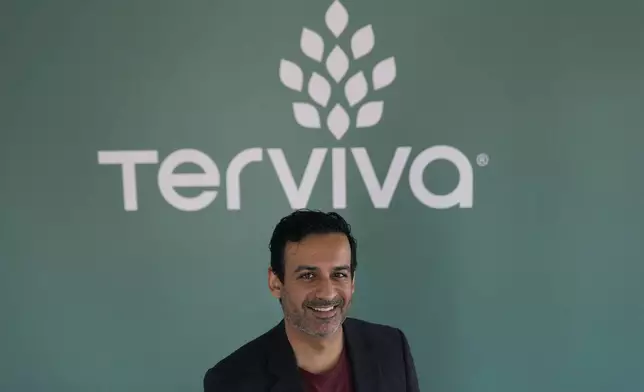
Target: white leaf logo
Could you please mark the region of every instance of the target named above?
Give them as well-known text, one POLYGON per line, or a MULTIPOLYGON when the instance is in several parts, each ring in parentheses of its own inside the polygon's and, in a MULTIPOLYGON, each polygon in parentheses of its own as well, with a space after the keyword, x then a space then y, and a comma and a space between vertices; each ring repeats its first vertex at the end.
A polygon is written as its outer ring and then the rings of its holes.
POLYGON ((342 138, 347 131, 349 127, 350 123, 350 119, 347 113, 344 109, 340 104, 336 104, 329 114, 327 121, 327 125, 332 134, 338 139, 342 138))
POLYGON ((357 117, 356 126, 360 128, 370 127, 376 125, 380 120, 382 115, 384 102, 380 101, 376 101, 374 102, 369 102, 365 104, 359 109, 357 117))
POLYGON ((323 57, 324 47, 324 43, 322 37, 313 31, 307 28, 303 28, 301 36, 300 43, 301 49, 304 54, 310 58, 316 60, 317 62, 321 62, 323 57))
POLYGON ((296 122, 303 127, 308 128, 319 128, 321 127, 319 114, 316 108, 312 105, 308 103, 301 103, 297 102, 293 104, 293 110, 296 122))
POLYGON ((374 90, 378 90, 383 88, 391 84, 396 77, 396 66, 394 57, 390 57, 380 62, 374 67, 372 76, 373 86, 374 90))
POLYGON ((303 73, 299 66, 292 62, 284 59, 282 59, 280 63, 279 74, 281 82, 287 87, 298 92, 302 91, 303 83, 303 73))
POLYGON ((347 26, 349 17, 346 8, 337 0, 335 0, 328 9, 325 16, 325 21, 328 28, 333 33, 336 38, 339 37, 347 26))
POLYGON ((328 103, 329 99, 331 95, 331 87, 328 81, 317 73, 315 71, 309 81, 308 88, 308 92, 311 99, 320 105, 326 107, 328 103))
MULTIPOLYGON (((367 24, 350 34, 350 48, 343 49, 339 42, 325 42, 322 34, 305 27, 302 28, 300 36, 300 50, 309 62, 317 63, 316 72, 306 71, 311 75, 305 87, 304 73, 300 66, 288 60, 282 59, 279 68, 279 76, 282 83, 289 89, 300 92, 306 89, 304 101, 292 103, 294 117, 297 123, 304 128, 315 129, 326 127, 337 140, 341 139, 352 125, 357 128, 366 128, 376 126, 383 117, 384 102, 378 96, 367 99, 369 94, 377 95, 379 91, 390 85, 396 78, 397 70, 394 56, 379 61, 372 69, 364 69, 362 63, 373 51, 375 44, 375 36, 372 24, 367 24), (339 98, 341 102, 332 102, 333 88, 342 89, 344 98, 339 98), (319 71, 320 64, 324 66, 323 72, 319 71), (326 112, 328 106, 331 110, 326 112)), ((346 31, 349 23, 349 15, 344 5, 338 0, 334 0, 325 13, 324 21, 331 34, 337 39, 346 31)), ((342 42, 347 42, 343 37, 342 42)))
POLYGON ((326 66, 327 70, 333 79, 338 82, 342 79, 348 70, 349 66, 349 60, 345 53, 340 47, 336 45, 329 55, 326 62, 326 66))
POLYGON ((374 35, 373 30, 371 25, 367 25, 356 32, 353 36, 351 40, 351 47, 354 59, 358 59, 370 53, 374 46, 374 35))
POLYGON ((350 78, 347 82, 345 86, 345 95, 350 106, 352 107, 361 101, 367 95, 368 87, 366 79, 362 71, 360 71, 350 78))

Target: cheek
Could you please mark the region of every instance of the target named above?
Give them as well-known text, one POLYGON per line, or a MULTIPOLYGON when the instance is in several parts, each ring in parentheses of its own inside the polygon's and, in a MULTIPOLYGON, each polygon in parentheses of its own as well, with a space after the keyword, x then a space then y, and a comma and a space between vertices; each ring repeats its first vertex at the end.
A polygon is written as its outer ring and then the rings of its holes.
POLYGON ((353 284, 349 283, 343 283, 345 284, 341 284, 338 288, 338 292, 343 296, 347 298, 351 297, 354 291, 354 287, 353 284))
POLYGON ((308 290, 302 287, 294 287, 289 293, 290 302, 294 305, 299 307, 306 301, 311 299, 315 297, 315 290, 308 290))

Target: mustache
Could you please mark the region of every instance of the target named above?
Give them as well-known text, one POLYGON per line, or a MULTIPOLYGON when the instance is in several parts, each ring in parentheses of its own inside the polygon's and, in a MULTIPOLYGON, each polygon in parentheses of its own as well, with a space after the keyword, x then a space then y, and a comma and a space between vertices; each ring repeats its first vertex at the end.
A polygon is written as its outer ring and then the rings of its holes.
POLYGON ((321 308, 333 306, 333 307, 338 306, 343 306, 345 301, 341 298, 337 298, 339 299, 329 300, 322 300, 318 299, 304 302, 304 305, 308 307, 314 307, 321 308))

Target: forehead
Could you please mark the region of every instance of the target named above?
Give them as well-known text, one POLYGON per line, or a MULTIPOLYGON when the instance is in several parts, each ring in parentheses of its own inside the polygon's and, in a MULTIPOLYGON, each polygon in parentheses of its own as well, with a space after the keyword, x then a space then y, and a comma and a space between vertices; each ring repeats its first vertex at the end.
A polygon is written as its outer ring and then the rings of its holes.
POLYGON ((287 242, 285 249, 285 268, 290 269, 295 268, 301 264, 315 265, 321 267, 325 265, 333 266, 343 264, 349 264, 351 260, 351 250, 349 242, 346 236, 341 233, 330 233, 328 234, 313 234, 306 237, 299 242, 287 242))

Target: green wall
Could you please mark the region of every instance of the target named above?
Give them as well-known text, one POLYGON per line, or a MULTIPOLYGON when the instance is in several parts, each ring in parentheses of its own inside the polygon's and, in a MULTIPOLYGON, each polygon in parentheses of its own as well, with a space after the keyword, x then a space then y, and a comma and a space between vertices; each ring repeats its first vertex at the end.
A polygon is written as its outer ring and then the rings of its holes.
MULTIPOLYGON (((0 388, 3 392, 142 391, 199 391, 205 369, 280 320, 280 309, 267 290, 268 242, 274 223, 293 208, 282 185, 289 179, 279 161, 282 153, 298 186, 312 151, 325 154, 306 206, 328 210, 339 206, 344 188, 347 208, 337 208, 352 224, 360 244, 354 316, 402 327, 411 343, 423 392, 644 391, 644 240, 644 177, 641 170, 644 121, 644 9, 639 2, 571 0, 520 1, 500 0, 344 0, 349 24, 337 40, 324 23, 331 0, 49 1, 15 0, 0 3, 0 125, 2 232, 0 239, 0 388), (413 160, 426 148, 451 145, 472 170, 473 204, 443 209, 421 203, 411 190, 409 175, 413 160), (352 33, 371 23, 376 43, 369 54, 351 62, 339 85, 326 74, 325 66, 302 54, 299 37, 304 26, 323 38, 325 59, 337 42, 350 56, 352 33), (328 107, 318 107, 320 130, 298 125, 291 104, 312 100, 280 83, 280 60, 294 61, 304 73, 304 91, 313 70, 326 78, 332 87, 328 107), (125 211, 121 166, 99 164, 99 151, 131 151, 153 163, 136 165, 136 211, 125 211), (366 100, 350 108, 344 100, 344 82, 362 69, 369 88, 366 100), (239 152, 255 147, 258 159, 241 170, 239 209, 230 209, 236 177, 229 164, 239 152), (370 100, 384 102, 381 121, 368 128, 355 127, 359 106, 370 100), (385 88, 373 92, 372 69, 389 56, 395 56, 395 79, 385 88), (343 138, 335 138, 324 119, 336 102, 348 111, 349 127, 343 138), (188 163, 175 169, 182 173, 208 172, 206 177, 172 177, 171 153, 192 148, 183 158, 202 158, 201 167, 188 163), (368 163, 382 185, 397 148, 409 157, 393 164, 393 180, 378 197, 368 163), (184 199, 215 189, 214 200, 204 208, 184 199), (193 188, 171 188, 181 180, 206 185, 193 188), (392 200, 376 209, 370 197, 383 201, 389 189, 392 200)), ((447 160, 437 160, 411 179, 437 194, 448 194, 468 176, 447 160)), ((332 126, 341 130, 343 115, 332 126)))

